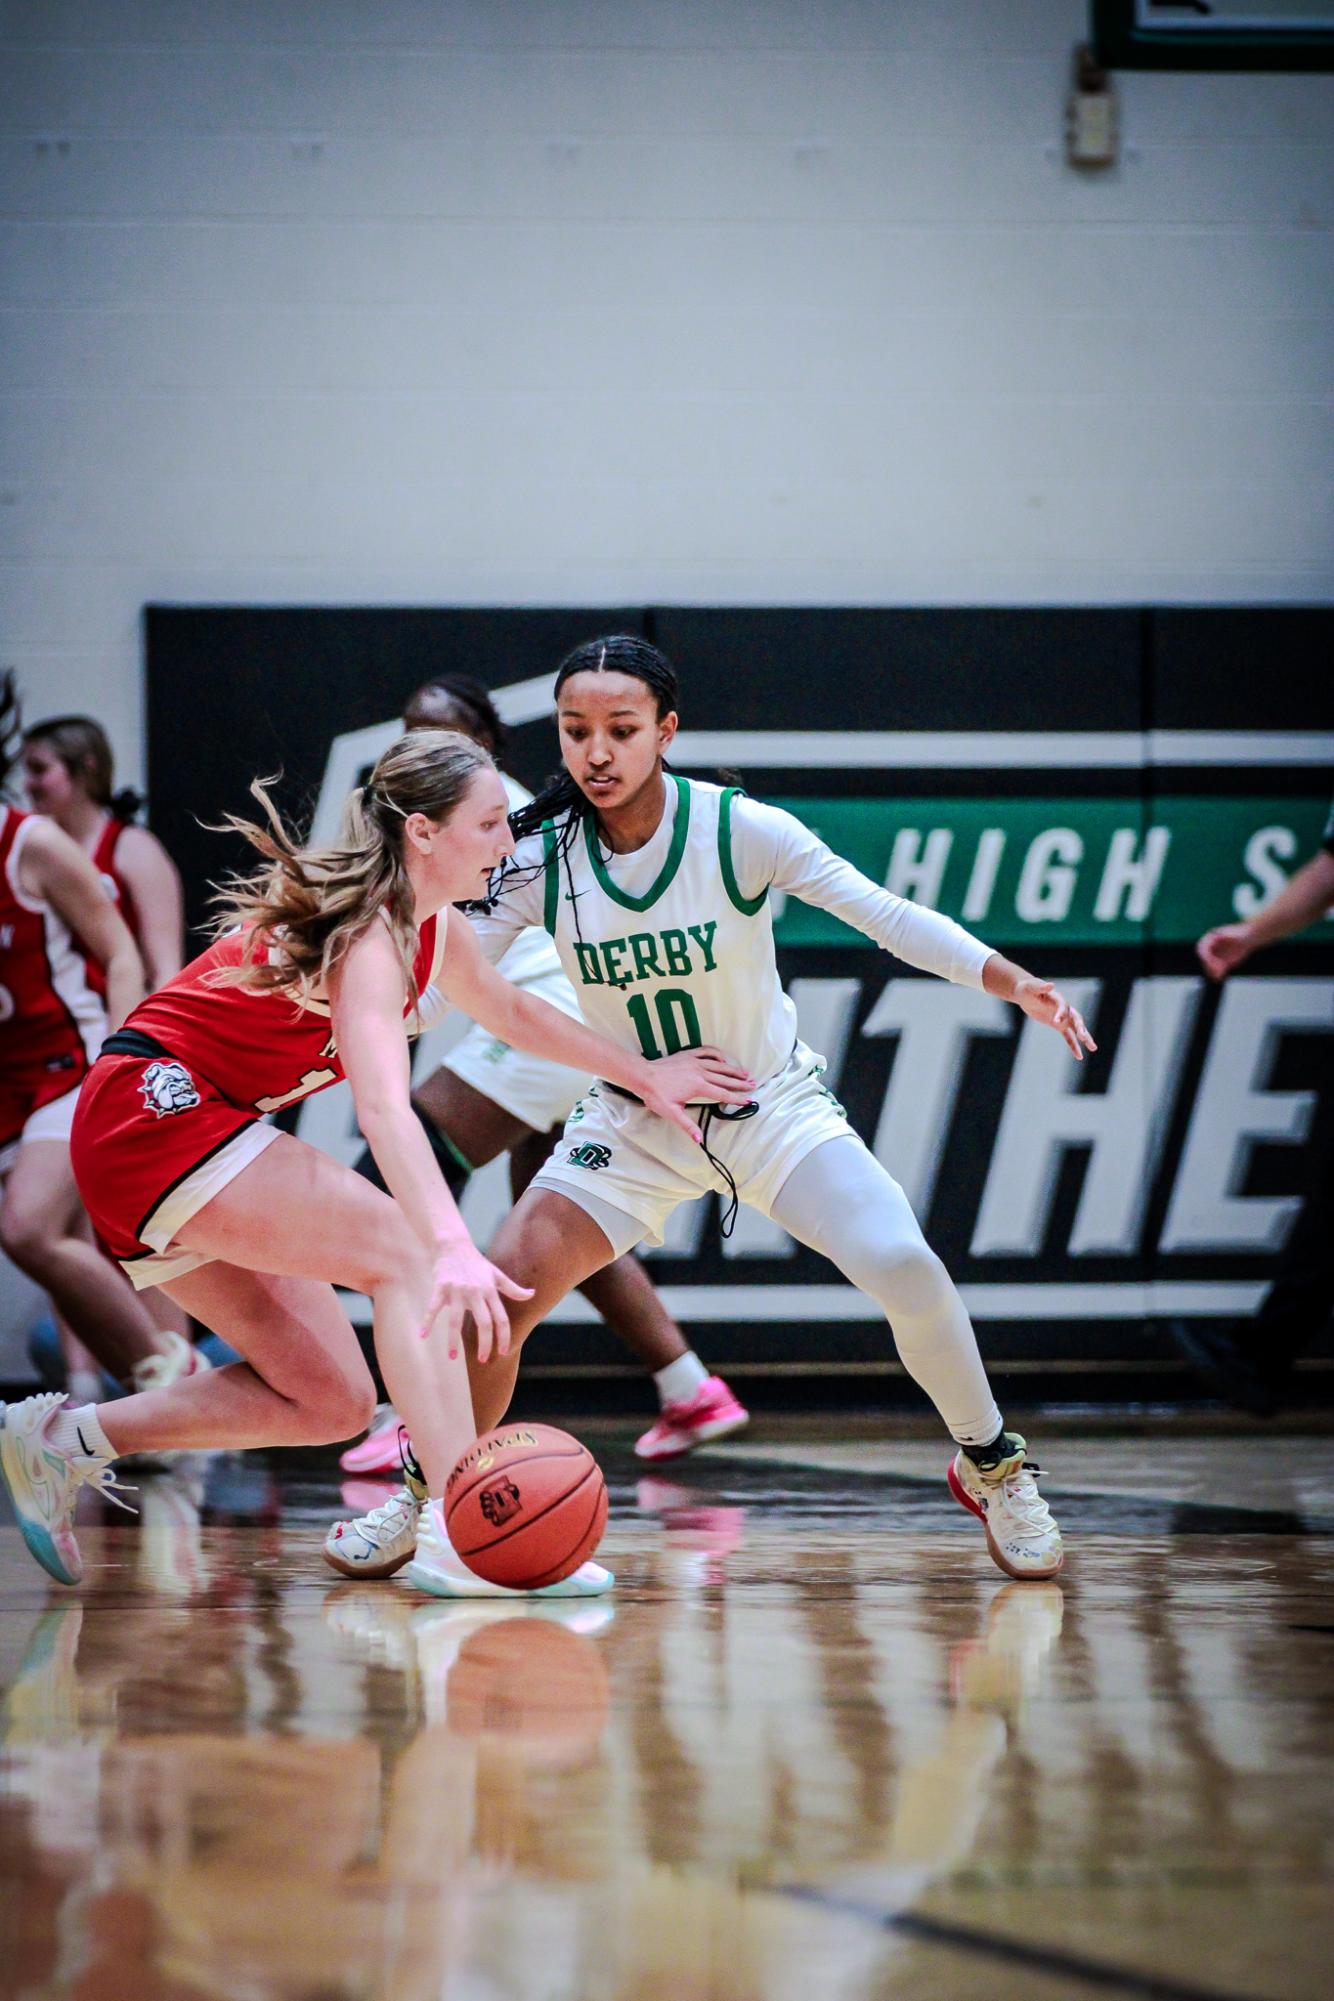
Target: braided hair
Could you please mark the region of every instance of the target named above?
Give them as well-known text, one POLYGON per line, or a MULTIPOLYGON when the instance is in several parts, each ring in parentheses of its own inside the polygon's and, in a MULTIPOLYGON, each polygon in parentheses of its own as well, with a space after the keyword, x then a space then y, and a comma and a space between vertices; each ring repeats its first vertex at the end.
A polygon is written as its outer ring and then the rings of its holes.
MULTIPOLYGON (((629 634, 614 634, 584 642, 566 655, 556 671, 554 690, 556 698, 567 681, 578 673, 621 673, 641 680, 654 696, 659 720, 678 708, 678 683, 675 670, 666 655, 644 638, 629 634)), ((579 931, 578 912, 569 854, 585 820, 594 817, 596 809, 567 771, 563 771, 550 778, 531 802, 510 815, 509 824, 516 841, 541 831, 546 822, 554 823, 556 866, 564 865, 577 935, 579 931)), ((518 875, 527 876, 545 866, 545 861, 530 867, 515 864, 511 858, 501 865, 483 909, 493 906, 508 881, 518 875)))
POLYGON ((0 673, 0 801, 7 790, 9 778, 21 752, 21 712, 16 669, 7 666, 0 673))

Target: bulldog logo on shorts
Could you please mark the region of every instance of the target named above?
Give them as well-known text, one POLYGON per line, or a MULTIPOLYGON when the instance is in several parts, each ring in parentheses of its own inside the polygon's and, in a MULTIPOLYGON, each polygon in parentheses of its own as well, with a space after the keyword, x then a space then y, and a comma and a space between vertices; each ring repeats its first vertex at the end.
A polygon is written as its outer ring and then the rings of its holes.
POLYGON ((598 1143, 586 1142, 572 1148, 567 1157, 568 1163, 592 1171, 596 1171, 609 1165, 611 1160, 611 1150, 606 1146, 598 1143))
POLYGON ((157 1060, 148 1065, 143 1074, 140 1087, 145 1108, 153 1111, 157 1118, 181 1113, 200 1105, 201 1099, 190 1074, 180 1062, 157 1060))

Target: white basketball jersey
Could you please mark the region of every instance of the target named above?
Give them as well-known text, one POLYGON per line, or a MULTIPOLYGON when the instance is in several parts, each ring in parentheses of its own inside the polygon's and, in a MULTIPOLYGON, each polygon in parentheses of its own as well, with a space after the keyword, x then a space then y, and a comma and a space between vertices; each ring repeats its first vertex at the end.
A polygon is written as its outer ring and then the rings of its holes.
MULTIPOLYGON (((512 984, 522 987, 547 980, 562 970, 551 940, 542 930, 531 928, 522 933, 509 948, 496 969, 512 984)), ((533 795, 509 775, 500 773, 506 793, 509 813, 513 813, 531 802, 533 795)))
POLYGON ((747 898, 738 885, 731 855, 730 816, 735 790, 666 774, 667 802, 661 823, 648 844, 630 854, 606 854, 589 815, 579 826, 566 859, 557 857, 555 830, 522 842, 518 860, 543 866, 543 917, 587 1023, 613 1041, 654 1058, 702 1044, 715 1045, 747 1067, 758 1083, 770 1079, 786 1065, 797 1039, 795 1008, 780 987, 766 890, 747 898))

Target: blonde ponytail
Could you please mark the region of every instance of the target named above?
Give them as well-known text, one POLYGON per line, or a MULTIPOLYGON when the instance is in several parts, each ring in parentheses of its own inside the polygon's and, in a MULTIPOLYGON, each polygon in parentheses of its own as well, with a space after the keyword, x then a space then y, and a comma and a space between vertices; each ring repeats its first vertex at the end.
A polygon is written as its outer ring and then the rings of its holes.
POLYGON ((410 994, 417 933, 413 917, 413 895, 403 855, 403 825, 415 811, 438 823, 457 805, 476 771, 493 765, 488 753, 471 739, 451 730, 416 730, 398 740, 379 759, 366 785, 349 797, 336 843, 321 848, 302 846, 275 806, 263 779, 249 787, 264 816, 263 824, 228 814, 221 828, 239 834, 264 860, 250 875, 232 874, 214 889, 214 937, 240 926, 253 930, 259 950, 247 953, 243 967, 218 970, 214 979, 260 991, 285 991, 301 1006, 327 987, 352 943, 383 911, 403 967, 405 994, 410 994))

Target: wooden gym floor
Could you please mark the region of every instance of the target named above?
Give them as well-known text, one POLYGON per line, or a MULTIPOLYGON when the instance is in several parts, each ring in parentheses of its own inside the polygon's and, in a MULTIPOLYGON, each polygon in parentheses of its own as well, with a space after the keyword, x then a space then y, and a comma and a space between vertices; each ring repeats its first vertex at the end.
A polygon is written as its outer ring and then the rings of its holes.
POLYGON ((618 1434, 585 1428, 613 1487, 607 1554, 621 1580, 611 1600, 545 1609, 429 1602, 397 1584, 346 1584, 321 1565, 318 1542, 340 1496, 328 1456, 227 1457, 142 1481, 140 1519, 92 1517, 81 1532, 89 1578, 77 1594, 49 1587, 7 1522, 0 1532, 0 1995, 103 2001, 866 2001, 1327 1996, 1334 1953, 1334 1451, 1323 1437, 1055 1438, 1043 1450, 1070 1554, 1059 1584, 1007 1584, 944 1489, 939 1445, 835 1438, 736 1443, 644 1478, 618 1434))

